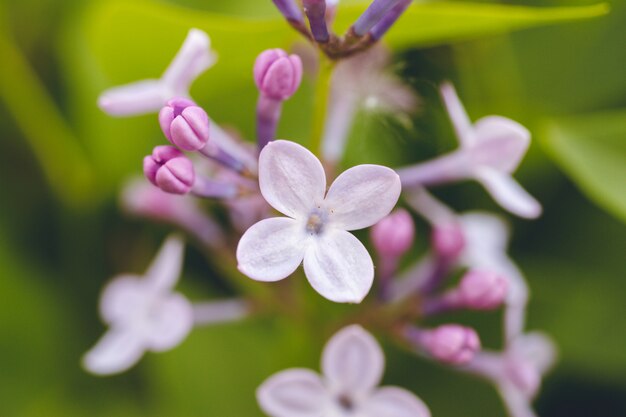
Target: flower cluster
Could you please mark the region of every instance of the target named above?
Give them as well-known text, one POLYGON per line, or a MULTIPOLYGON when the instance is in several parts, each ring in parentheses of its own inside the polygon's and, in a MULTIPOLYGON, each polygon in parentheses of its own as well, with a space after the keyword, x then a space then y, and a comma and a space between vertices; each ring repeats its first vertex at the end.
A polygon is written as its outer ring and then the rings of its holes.
MULTIPOLYGON (((289 369, 264 381, 256 393, 261 409, 272 417, 322 416, 397 417, 430 417, 427 406, 413 394, 399 387, 376 388, 383 374, 384 355, 375 338, 360 326, 369 326, 419 355, 486 378, 498 387, 513 417, 532 416, 531 401, 554 358, 554 348, 547 337, 524 331, 528 289, 521 273, 506 253, 508 230, 504 221, 492 213, 457 214, 429 193, 426 187, 470 179, 478 180, 504 209, 528 219, 540 215, 542 207, 511 177, 530 145, 530 134, 522 125, 500 116, 488 116, 472 124, 451 83, 442 83, 440 93, 460 143, 459 149, 435 159, 395 170, 371 163, 352 167, 335 177, 334 172, 346 152, 346 141, 359 109, 383 111, 393 116, 413 113, 418 101, 413 91, 388 70, 389 54, 381 45, 373 46, 411 4, 404 0, 375 0, 342 38, 329 30, 338 2, 309 0, 273 1, 290 24, 333 60, 337 60, 331 81, 316 88, 332 88, 322 106, 319 145, 309 149, 295 142, 276 138, 284 102, 297 93, 307 69, 299 56, 277 48, 260 52, 250 73, 259 94, 256 109, 256 146, 220 127, 188 94, 192 81, 217 61, 206 33, 193 28, 161 79, 142 81, 107 90, 98 102, 106 113, 117 116, 156 112, 164 139, 143 159, 144 180, 132 180, 121 197, 124 209, 135 215, 172 224, 192 236, 196 243, 220 255, 220 261, 237 267, 223 274, 241 273, 260 283, 275 282, 297 273, 301 263, 308 283, 323 297, 333 302, 359 304, 365 300, 376 280, 376 296, 354 309, 367 312, 329 339, 322 357, 322 376, 305 369, 289 369), (483 351, 477 330, 454 323, 431 327, 428 320, 454 310, 504 310, 504 351, 483 351), (401 268, 413 245, 416 232, 413 215, 423 216, 431 226, 430 250, 412 266, 401 268), (373 257, 360 239, 350 232, 369 227, 373 257), (228 221, 218 221, 204 201, 228 214, 228 221), (407 207, 393 210, 403 192, 407 207), (457 284, 447 285, 457 271, 462 276, 457 284)), ((263 308, 263 301, 245 293, 238 299, 193 304, 173 289, 181 272, 183 243, 180 237, 169 237, 144 277, 125 275, 114 280, 102 291, 101 316, 111 329, 84 358, 84 367, 95 374, 113 374, 130 368, 147 351, 163 351, 179 345, 195 325, 241 319, 263 308)))

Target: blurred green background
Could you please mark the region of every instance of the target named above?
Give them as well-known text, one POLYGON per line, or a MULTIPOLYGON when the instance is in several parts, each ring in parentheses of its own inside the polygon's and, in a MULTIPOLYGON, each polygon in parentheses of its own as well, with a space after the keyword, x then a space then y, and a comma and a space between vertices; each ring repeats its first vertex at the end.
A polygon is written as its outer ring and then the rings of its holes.
MULTIPOLYGON (((179 348, 161 355, 148 354, 133 370, 120 376, 96 379, 79 369, 79 358, 104 331, 96 311, 99 290, 110 277, 122 271, 142 272, 170 228, 124 217, 118 208, 117 193, 126 176, 141 173, 141 158, 162 141, 154 115, 123 119, 111 119, 96 109, 96 97, 104 88, 161 74, 191 26, 208 31, 221 60, 194 84, 191 95, 220 123, 237 127, 247 138, 252 136, 256 93, 250 71, 257 53, 268 47, 290 47, 297 37, 280 19, 269 0, 180 0, 176 1, 66 0, 3 0, 0 4, 0 185, 3 195, 0 213, 0 416, 260 416, 253 390, 270 374, 289 366, 317 367, 323 341, 316 326, 324 323, 324 313, 334 317, 351 310, 310 297, 321 317, 305 324, 289 317, 260 317, 232 325, 196 329, 179 348)), ((382 115, 362 114, 352 132, 346 166, 366 161, 394 166, 427 158, 454 147, 453 135, 436 93, 436 82, 453 79, 473 118, 496 113, 521 121, 534 132, 533 146, 516 177, 544 204, 545 214, 533 223, 511 218, 515 231, 511 251, 528 278, 533 295, 529 310, 529 328, 547 330, 560 346, 561 362, 545 382, 537 407, 542 417, 626 417, 626 50, 626 0, 606 2, 564 0, 513 1, 439 2, 431 6, 414 6, 387 38, 396 53, 393 67, 422 97, 422 109, 408 124, 382 115), (536 6, 540 9, 520 9, 510 5, 536 6)), ((406 386, 426 401, 436 417, 503 417, 501 402, 489 385, 424 361, 386 344, 388 366, 384 383, 406 386)), ((181 289, 194 300, 231 294, 234 290, 215 276, 200 251, 190 245, 181 289)), ((285 107, 279 136, 305 142, 308 137, 312 86, 307 83, 285 107)), ((482 209, 499 210, 476 184, 461 184, 436 191, 439 196, 459 210, 482 209)), ((475 324, 488 347, 499 346, 499 314, 464 314, 445 318, 475 324)), ((367 1, 342 1, 338 26, 344 28, 357 17, 367 1)), ((419 227, 420 239, 427 238, 427 228, 419 227)))

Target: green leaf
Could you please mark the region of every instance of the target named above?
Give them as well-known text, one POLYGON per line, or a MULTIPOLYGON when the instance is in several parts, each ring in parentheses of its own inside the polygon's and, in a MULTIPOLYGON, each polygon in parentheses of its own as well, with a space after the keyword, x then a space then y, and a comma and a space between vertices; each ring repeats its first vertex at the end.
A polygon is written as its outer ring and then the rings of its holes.
POLYGON ((551 157, 580 188, 594 202, 622 220, 626 222, 626 111, 620 110, 610 112, 560 119, 549 123, 542 138, 542 143, 551 157))

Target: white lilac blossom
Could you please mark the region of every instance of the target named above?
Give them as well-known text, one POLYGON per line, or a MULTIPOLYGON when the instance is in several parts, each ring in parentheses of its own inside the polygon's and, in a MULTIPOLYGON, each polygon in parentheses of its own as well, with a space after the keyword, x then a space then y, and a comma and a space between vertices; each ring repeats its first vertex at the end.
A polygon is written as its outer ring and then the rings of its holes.
POLYGON ((90 351, 84 355, 83 364, 86 369, 95 374, 106 375, 122 372, 133 366, 147 350, 158 352, 169 350, 181 343, 191 330, 194 322, 192 305, 183 295, 172 291, 178 279, 181 271, 184 245, 179 237, 170 237, 165 242, 144 276, 130 275, 121 275, 114 279, 103 291, 100 303, 100 314, 109 327, 106 333, 90 351))
POLYGON ((389 51, 382 46, 376 46, 365 52, 348 59, 340 61, 335 68, 332 78, 331 96, 324 129, 322 155, 325 161, 336 164, 343 156, 347 140, 355 117, 359 109, 397 115, 412 113, 417 107, 418 101, 413 91, 387 69, 391 59, 389 51))
POLYGON ((311 417, 315 416, 334 417, 430 417, 430 412, 427 406, 410 391, 394 386, 377 387, 381 380, 384 370, 384 354, 375 339, 359 325, 352 325, 341 330, 329 340, 324 350, 321 363, 322 375, 307 369, 294 368, 279 372, 268 379, 257 389, 257 399, 262 410, 271 417, 311 417))
POLYGON ((539 390, 543 377, 553 365, 556 359, 556 349, 551 339, 542 333, 536 332, 518 335, 509 345, 504 352, 483 351, 477 354, 473 360, 463 369, 468 372, 482 376, 494 383, 503 399, 511 417, 538 417, 532 408, 532 402, 539 390))
POLYGON ((188 97, 190 86, 194 80, 216 62, 216 55, 210 48, 210 39, 206 33, 198 29, 191 29, 177 54, 160 79, 149 79, 135 82, 106 90, 99 97, 98 104, 101 109, 110 115, 119 116, 135 115, 156 112, 170 100, 175 97, 188 97))
POLYGON ((525 218, 535 218, 541 214, 541 205, 516 182, 511 175, 518 167, 530 144, 530 134, 527 129, 515 121, 499 116, 486 116, 472 124, 452 85, 446 82, 441 89, 443 99, 459 140, 460 146, 457 150, 430 161, 398 170, 404 187, 408 188, 440 184, 469 179, 473 179, 481 183, 497 203, 510 212, 525 218))
POLYGON ((306 278, 317 292, 332 301, 358 303, 367 295, 372 284, 374 271, 371 257, 361 242, 348 231, 366 228, 376 223, 393 209, 400 194, 400 181, 394 171, 386 167, 375 165, 360 165, 347 170, 338 177, 326 193, 326 176, 321 162, 307 149, 290 141, 279 140, 270 143, 262 150, 259 160, 259 182, 262 195, 270 205, 288 217, 278 217, 262 220, 247 230, 238 244, 237 257, 239 270, 251 278, 260 281, 278 281, 292 274, 303 261, 306 278))

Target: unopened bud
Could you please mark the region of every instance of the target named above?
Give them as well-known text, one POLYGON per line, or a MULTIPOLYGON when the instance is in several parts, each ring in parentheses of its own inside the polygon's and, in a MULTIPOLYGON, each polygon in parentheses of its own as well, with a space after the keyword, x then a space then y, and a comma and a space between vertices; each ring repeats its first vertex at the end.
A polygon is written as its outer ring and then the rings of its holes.
POLYGON ((187 194, 191 189, 195 180, 195 174, 192 162, 181 152, 177 149, 171 146, 156 146, 152 154, 145 157, 143 163, 144 173, 147 179, 153 184, 166 192, 176 194, 187 194))
POLYGON ((398 258, 408 251, 413 243, 415 232, 415 228, 413 220, 410 214, 405 209, 398 209, 393 212, 374 225, 371 231, 371 236, 372 242, 377 251, 383 256, 394 258, 398 258))
POLYGON ((432 245, 435 251, 439 256, 450 259, 458 257, 465 247, 465 238, 462 229, 457 224, 447 224, 445 225, 439 225, 434 228, 432 235, 432 245))
POLYGON ((494 309, 500 306, 506 298, 508 286, 508 280, 500 274, 489 271, 479 270, 473 270, 466 273, 463 277, 459 286, 459 294, 461 301, 466 307, 479 310, 487 310, 494 309))
POLYGON ((288 55, 283 49, 271 49, 263 52, 257 57, 254 67, 254 79, 257 86, 261 93, 266 96, 275 100, 285 100, 292 96, 297 90, 300 84, 302 76, 302 63, 300 59, 297 55, 288 55))
POLYGON ((428 331, 424 338, 424 347, 433 357, 442 362, 457 365, 465 364, 472 360, 475 354, 479 351, 481 346, 479 337, 474 329, 456 324, 446 324, 432 330, 428 331))
POLYGON ((174 98, 167 103, 161 110, 159 114, 159 123, 164 134, 171 143, 186 151, 195 151, 203 148, 207 143, 209 139, 209 120, 208 116, 204 110, 192 101, 184 98, 174 98))

